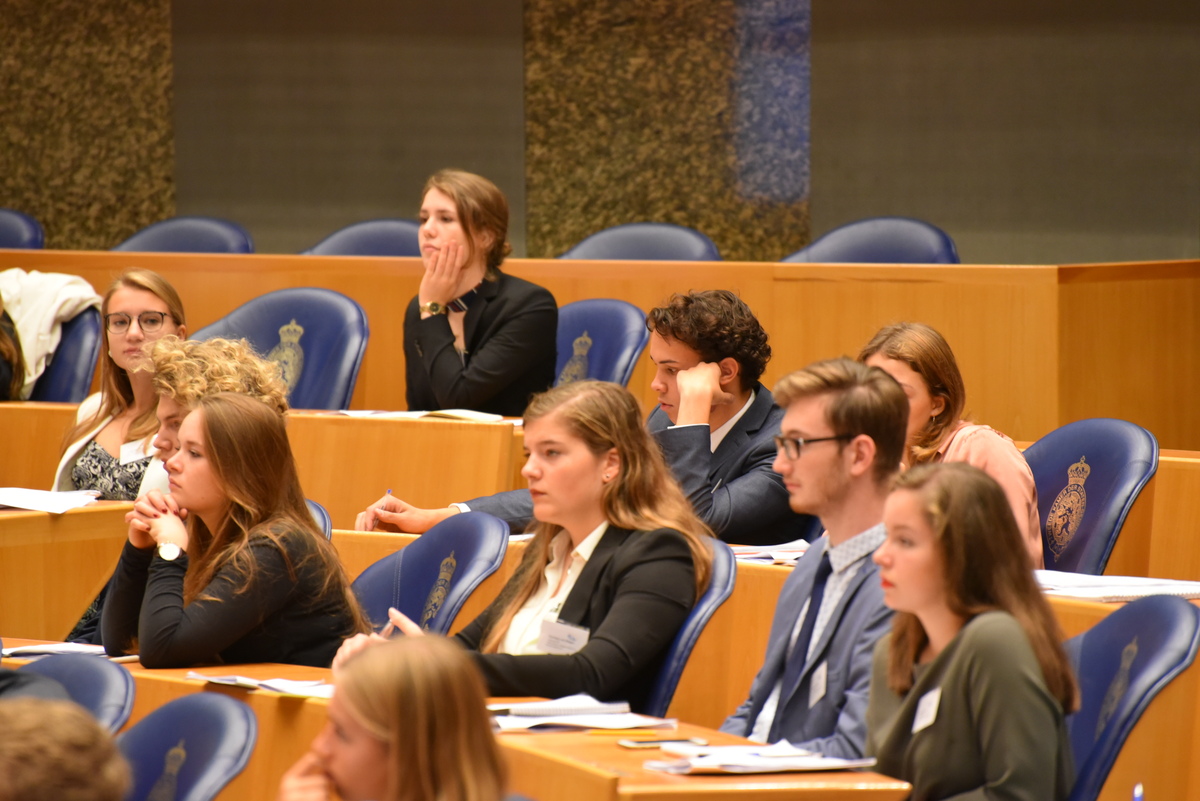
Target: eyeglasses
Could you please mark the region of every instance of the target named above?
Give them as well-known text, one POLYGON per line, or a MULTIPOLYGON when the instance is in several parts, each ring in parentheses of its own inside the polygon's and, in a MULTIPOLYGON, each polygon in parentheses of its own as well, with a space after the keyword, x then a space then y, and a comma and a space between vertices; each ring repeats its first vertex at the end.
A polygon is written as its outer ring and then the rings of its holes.
POLYGON ((789 459, 794 460, 799 458, 803 448, 810 444, 829 441, 849 440, 858 435, 852 434, 841 434, 834 436, 808 439, 795 437, 774 436, 773 439, 778 452, 782 451, 789 459))
MULTIPOLYGON (((137 315, 138 326, 143 333, 151 334, 160 330, 169 313, 154 311, 145 311, 137 315)), ((106 314, 105 319, 107 331, 112 334, 121 335, 127 333, 132 322, 131 316, 123 312, 106 314)))

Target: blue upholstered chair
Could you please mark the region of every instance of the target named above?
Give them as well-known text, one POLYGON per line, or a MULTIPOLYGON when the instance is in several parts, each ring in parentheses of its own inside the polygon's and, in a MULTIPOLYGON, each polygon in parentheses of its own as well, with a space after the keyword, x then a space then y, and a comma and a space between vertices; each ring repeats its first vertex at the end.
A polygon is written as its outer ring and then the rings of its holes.
POLYGON ((393 606, 430 633, 446 634, 463 603, 483 580, 496 571, 504 558, 509 536, 508 524, 495 517, 481 512, 467 512, 454 515, 438 524, 407 546, 371 565, 356 578, 351 586, 368 617, 379 631, 388 622, 387 609, 393 606))
POLYGON ((16 210, 4 208, 0 208, 0 248, 25 249, 40 249, 44 247, 44 232, 39 222, 31 216, 16 210))
POLYGON ((60 683, 74 701, 89 711, 103 727, 114 734, 124 726, 132 711, 134 700, 134 683, 130 672, 120 665, 97 656, 80 654, 58 654, 43 657, 21 667, 20 670, 48 677, 60 683))
POLYGON ((1035 479, 1043 538, 1045 565, 1047 569, 1098 575, 1102 574, 1126 517, 1142 489, 1157 470, 1159 449, 1156 438, 1141 426, 1119 419, 1095 418, 1071 423, 1049 433, 1030 446, 1024 453, 1035 479))
POLYGON ((167 219, 146 227, 112 249, 118 251, 159 252, 230 253, 254 253, 253 242, 248 232, 236 223, 218 218, 198 216, 181 216, 167 219))
POLYGON ((697 602, 672 643, 665 662, 652 688, 642 713, 660 717, 665 716, 691 652, 713 614, 730 596, 734 588, 736 573, 736 561, 732 549, 722 541, 713 539, 709 542, 713 549, 712 569, 708 587, 697 602))
POLYGON ((783 262, 838 263, 957 264, 960 260, 952 237, 936 226, 919 220, 903 217, 886 216, 866 219, 849 223, 826 233, 808 246, 784 258, 783 262))
POLYGON ((1068 801, 1096 801, 1125 740, 1152 700, 1168 683, 1192 664, 1200 641, 1200 612, 1195 605, 1175 596, 1149 596, 1115 610, 1089 630, 1064 644, 1080 685, 1081 707, 1067 722, 1077 776, 1068 801))
POLYGON ((101 344, 101 318, 98 308, 87 308, 62 325, 60 342, 49 360, 41 376, 36 380, 30 397, 31 401, 69 402, 78 403, 85 398, 91 385, 101 344))
POLYGON ((722 259, 715 245, 705 234, 692 229, 668 223, 641 222, 615 226, 591 235, 577 244, 558 258, 567 259, 648 260, 713 261, 722 259))
POLYGON ((210 801, 244 769, 253 751, 257 734, 257 722, 253 711, 243 702, 217 692, 200 692, 173 700, 152 712, 117 738, 117 745, 130 764, 134 786, 125 801, 147 801, 151 798, 169 798, 175 801, 210 801))
POLYGON ((232 339, 245 338, 261 354, 280 365, 288 388, 290 406, 299 409, 343 410, 348 408, 369 335, 366 314, 352 298, 328 289, 305 287, 277 290, 248 301, 221 319, 195 332, 195 339, 227 338, 232 339))
POLYGON ((314 520, 319 528, 327 539, 331 539, 332 527, 331 519, 327 511, 323 505, 310 499, 306 499, 306 504, 314 520))
POLYGON ((644 313, 631 303, 615 299, 587 299, 566 304, 558 310, 556 385, 587 379, 593 379, 627 385, 636 364, 648 340, 649 334, 644 313))
POLYGON ((417 221, 408 219, 377 219, 350 225, 331 234, 304 253, 310 255, 337 256, 377 256, 381 257, 396 256, 420 256, 419 231, 420 225, 417 221))

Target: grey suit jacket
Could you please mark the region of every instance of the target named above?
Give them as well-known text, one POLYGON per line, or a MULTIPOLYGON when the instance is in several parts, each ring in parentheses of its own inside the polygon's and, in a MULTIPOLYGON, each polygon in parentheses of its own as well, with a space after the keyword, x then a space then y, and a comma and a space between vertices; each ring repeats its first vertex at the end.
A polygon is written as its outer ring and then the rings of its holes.
MULTIPOLYGON (((776 406, 771 392, 758 383, 752 405, 727 434, 715 452, 710 451, 710 431, 703 425, 670 428, 669 417, 658 408, 648 418, 647 427, 657 440, 674 475, 699 516, 723 541, 741 544, 774 544, 799 539, 820 528, 814 517, 792 513, 781 477, 770 468, 776 453, 773 437, 779 433, 783 410, 776 406)), ((532 504, 526 489, 469 500, 466 505, 473 511, 485 512, 506 520, 514 531, 523 531, 532 516, 532 504)))
MULTIPOLYGON (((892 612, 884 604, 877 566, 867 558, 854 575, 809 657, 796 686, 782 688, 778 709, 786 715, 781 737, 795 745, 833 757, 854 758, 862 756, 867 736, 866 719, 874 645, 890 628, 892 612), (810 708, 810 685, 815 669, 826 662, 826 693, 810 708)), ((720 726, 722 731, 748 737, 761 710, 781 676, 792 633, 805 600, 809 597, 823 549, 815 546, 802 557, 782 589, 776 609, 764 663, 753 682, 748 699, 720 726)))

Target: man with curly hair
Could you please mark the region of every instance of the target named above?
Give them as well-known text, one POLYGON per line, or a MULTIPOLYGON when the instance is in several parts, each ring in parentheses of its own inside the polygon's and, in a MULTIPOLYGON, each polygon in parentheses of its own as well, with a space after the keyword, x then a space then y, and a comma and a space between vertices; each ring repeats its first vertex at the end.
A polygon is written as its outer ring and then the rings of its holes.
MULTIPOLYGON (((814 518, 792 512, 781 477, 770 469, 776 453, 773 437, 778 434, 783 412, 775 403, 771 393, 759 380, 771 355, 767 334, 746 304, 733 293, 722 289, 677 294, 648 314, 649 354, 656 367, 652 386, 660 402, 646 423, 662 448, 667 462, 700 518, 724 541, 741 544, 775 544, 800 539, 813 530, 814 518)), ((420 534, 457 511, 484 511, 506 520, 514 531, 523 531, 533 513, 528 491, 516 490, 438 509, 418 509, 389 494, 359 515, 355 527, 363 531, 378 527, 420 534)))

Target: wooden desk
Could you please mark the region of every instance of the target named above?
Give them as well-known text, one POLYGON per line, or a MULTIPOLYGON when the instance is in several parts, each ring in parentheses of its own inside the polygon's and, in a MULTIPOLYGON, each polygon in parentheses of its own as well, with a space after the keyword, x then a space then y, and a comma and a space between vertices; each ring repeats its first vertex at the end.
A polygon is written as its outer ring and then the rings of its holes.
MULTIPOLYGON (((547 287, 560 305, 589 297, 619 297, 647 310, 663 302, 671 292, 715 288, 732 289, 747 301, 771 336, 775 355, 762 380, 769 386, 786 373, 818 359, 857 353, 878 327, 901 320, 921 320, 939 329, 952 345, 969 391, 968 406, 974 417, 1020 440, 1032 440, 1063 424, 1084 417, 1109 416, 1132 420, 1154 431, 1163 447, 1200 450, 1200 415, 1178 413, 1178 401, 1200 395, 1200 349, 1186 345, 1200 340, 1200 261, 1102 265, 833 265, 742 262, 568 262, 552 259, 510 259, 504 270, 547 287)), ((0 269, 15 267, 80 275, 102 292, 117 274, 135 264, 166 276, 186 302, 190 330, 207 325, 253 297, 288 286, 320 286, 343 292, 363 305, 372 331, 351 406, 360 410, 405 408, 404 375, 401 353, 403 310, 418 289, 421 272, 419 259, 250 254, 166 254, 81 251, 7 251, 0 254, 0 269)), ((648 413, 655 402, 646 355, 629 383, 648 413)))
POLYGON ((526 486, 523 480, 513 483, 523 461, 521 428, 508 423, 481 423, 436 419, 367 419, 327 414, 291 412, 288 419, 288 433, 306 496, 321 503, 329 512, 335 528, 352 529, 356 515, 391 489, 395 496, 425 509, 526 486))
MULTIPOLYGON (((540 733, 536 734, 504 734, 499 736, 510 770, 510 786, 513 791, 541 801, 619 801, 678 801, 683 798, 710 801, 745 801, 749 795, 756 799, 829 799, 905 799, 912 788, 907 783, 869 772, 845 772, 810 774, 767 774, 751 776, 678 776, 647 770, 642 767, 645 760, 662 756, 660 751, 620 749, 614 736, 594 736, 583 733, 540 733)), ((715 744, 746 743, 744 739, 688 724, 680 724, 678 737, 700 736, 715 744)))
POLYGON ((125 514, 133 507, 130 503, 100 502, 94 505, 60 515, 16 510, 0 510, 0 632, 16 637, 59 640, 65 637, 110 576, 126 539, 125 514))

